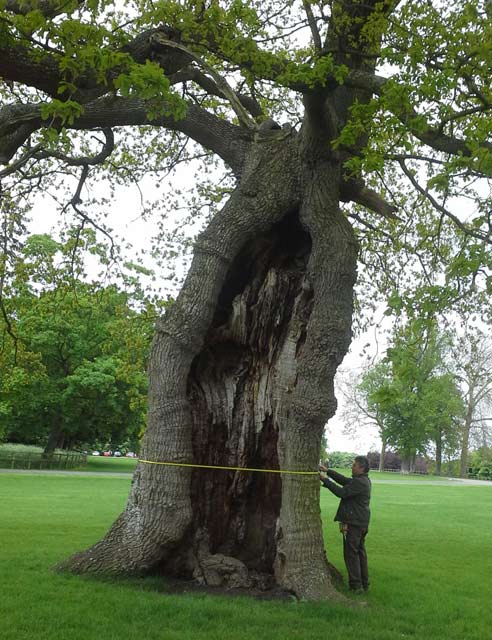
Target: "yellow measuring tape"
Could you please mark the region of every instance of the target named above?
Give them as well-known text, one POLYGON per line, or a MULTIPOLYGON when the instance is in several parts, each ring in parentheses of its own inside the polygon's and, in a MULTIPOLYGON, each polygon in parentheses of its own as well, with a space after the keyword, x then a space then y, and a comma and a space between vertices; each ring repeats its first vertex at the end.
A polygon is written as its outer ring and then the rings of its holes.
POLYGON ((297 475, 318 475, 319 471, 298 471, 269 469, 249 468, 239 467, 219 466, 196 464, 192 464, 171 462, 151 461, 152 460, 139 459, 138 462, 149 464, 196 468, 209 469, 214 469, 234 471, 243 471, 269 473, 279 473, 297 475))

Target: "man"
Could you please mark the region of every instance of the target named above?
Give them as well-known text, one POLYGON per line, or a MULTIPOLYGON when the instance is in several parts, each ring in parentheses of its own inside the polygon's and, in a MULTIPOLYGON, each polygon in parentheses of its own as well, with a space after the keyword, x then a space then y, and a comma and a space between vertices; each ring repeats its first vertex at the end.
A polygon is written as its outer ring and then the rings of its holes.
POLYGON ((324 486, 341 499, 339 506, 334 519, 340 523, 340 530, 343 535, 343 541, 344 559, 348 574, 349 582, 349 588, 356 593, 361 593, 369 588, 367 557, 365 546, 365 538, 367 534, 370 517, 370 511, 369 507, 371 490, 371 482, 368 476, 369 468, 368 459, 364 456, 356 456, 352 465, 352 478, 346 477, 324 466, 320 466, 320 471, 327 473, 328 478, 320 474, 320 479, 324 486), (339 486, 329 479, 334 479, 339 486))

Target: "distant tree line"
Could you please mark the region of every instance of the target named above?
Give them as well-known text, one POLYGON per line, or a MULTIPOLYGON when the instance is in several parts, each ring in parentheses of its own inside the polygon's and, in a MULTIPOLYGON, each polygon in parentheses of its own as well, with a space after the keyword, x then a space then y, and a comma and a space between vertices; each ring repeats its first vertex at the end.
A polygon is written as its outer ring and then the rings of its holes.
POLYGON ((380 470, 395 463, 394 455, 399 456, 401 471, 408 472, 419 470, 425 459, 433 461, 429 468, 438 475, 442 473, 443 461, 460 460, 456 465, 456 475, 467 476, 471 461, 470 452, 475 448, 490 446, 491 439, 489 409, 492 405, 492 349, 487 337, 482 331, 466 329, 458 335, 454 332, 440 330, 434 318, 411 318, 397 327, 394 331, 391 343, 383 359, 365 369, 361 375, 344 381, 345 408, 342 415, 348 433, 354 433, 368 425, 376 426, 381 440, 381 450, 378 455, 372 454, 372 460, 378 459, 380 470))

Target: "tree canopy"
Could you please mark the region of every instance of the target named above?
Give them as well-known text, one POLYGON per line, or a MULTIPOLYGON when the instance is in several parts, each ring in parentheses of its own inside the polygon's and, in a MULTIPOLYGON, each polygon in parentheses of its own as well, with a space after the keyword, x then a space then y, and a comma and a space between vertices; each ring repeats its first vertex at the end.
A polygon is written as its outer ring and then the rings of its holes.
MULTIPOLYGON (((185 143, 188 137, 222 160, 234 176, 242 175, 247 147, 271 126, 276 136, 289 136, 317 97, 337 94, 337 112, 331 114, 328 139, 343 164, 342 199, 355 204, 347 212, 359 234, 364 262, 372 268, 358 288, 365 302, 364 288, 375 281, 386 291, 393 289, 392 307, 437 305, 446 306, 478 288, 490 292, 490 203, 487 182, 491 172, 490 124, 489 43, 492 22, 487 2, 413 3, 388 0, 379 3, 269 2, 93 2, 19 2, 9 0, 2 6, 0 64, 1 87, 0 136, 3 194, 28 207, 42 179, 42 189, 64 182, 69 192, 57 195, 61 207, 72 206, 81 221, 96 217, 94 207, 84 209, 82 185, 94 185, 104 173, 113 185, 148 174, 157 176, 169 166, 192 159, 197 152, 185 143)), ((222 187, 205 194, 209 205, 225 194, 222 187)), ((107 202, 109 192, 95 197, 107 202)))
POLYGON ((465 393, 456 374, 456 363, 453 358, 453 341, 449 333, 439 331, 435 321, 414 319, 395 330, 392 341, 383 360, 367 368, 361 377, 348 386, 349 392, 344 393, 348 404, 345 415, 349 420, 349 429, 361 428, 359 417, 364 416, 377 425, 383 445, 382 458, 385 446, 390 446, 401 455, 407 472, 412 466, 412 461, 417 454, 429 454, 436 459, 436 472, 440 473, 443 453, 450 457, 456 454, 462 443, 465 418, 465 393))

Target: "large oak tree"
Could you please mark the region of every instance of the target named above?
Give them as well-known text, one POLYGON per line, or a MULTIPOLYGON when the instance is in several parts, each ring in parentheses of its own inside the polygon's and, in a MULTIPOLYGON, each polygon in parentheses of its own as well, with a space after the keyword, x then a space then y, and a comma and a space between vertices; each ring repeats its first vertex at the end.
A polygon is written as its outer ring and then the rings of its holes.
MULTIPOLYGON (((491 232, 488 202, 473 191, 473 182, 489 175, 492 167, 489 113, 492 101, 489 83, 492 29, 485 2, 314 1, 146 1, 113 3, 94 0, 4 0, 0 18, 0 75, 3 79, 0 136, 3 189, 18 206, 38 189, 48 189, 56 173, 77 173, 79 181, 69 204, 86 224, 90 215, 81 205, 84 184, 91 178, 124 165, 161 169, 164 146, 176 161, 189 138, 221 160, 235 178, 227 200, 196 239, 191 267, 175 304, 157 324, 150 363, 150 405, 142 458, 149 461, 316 471, 324 425, 337 408, 332 379, 350 344, 354 287, 359 250, 374 283, 402 290, 402 301, 415 292, 418 306, 463 297, 466 285, 480 286, 491 232), (470 215, 457 211, 453 197, 465 192, 473 206, 470 215), (442 262, 449 266, 440 282, 434 276, 442 262)), ((336 598, 323 548, 317 475, 270 474, 196 469, 139 463, 126 508, 102 540, 63 565, 76 572, 151 572, 193 577, 211 585, 266 586, 273 583, 309 599, 336 598)))

